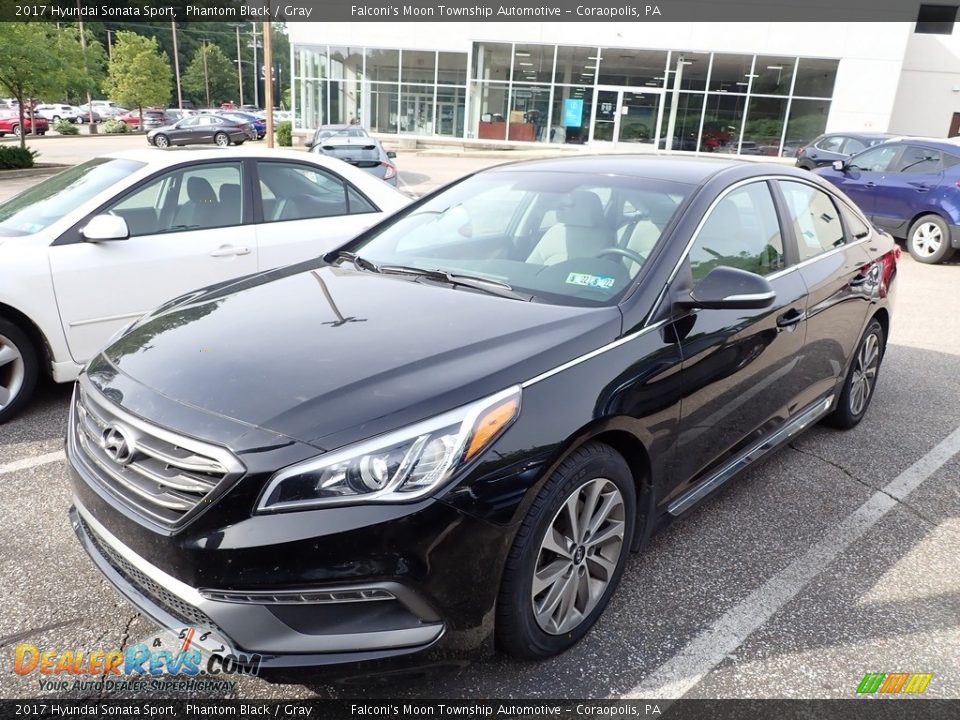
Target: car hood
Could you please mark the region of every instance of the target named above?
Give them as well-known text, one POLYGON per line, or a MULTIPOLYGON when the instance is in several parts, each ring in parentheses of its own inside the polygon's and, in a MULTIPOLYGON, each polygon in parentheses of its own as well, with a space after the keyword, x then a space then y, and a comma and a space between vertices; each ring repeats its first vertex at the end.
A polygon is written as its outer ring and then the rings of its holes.
POLYGON ((316 261, 252 276, 196 293, 141 320, 103 353, 117 370, 172 400, 326 449, 375 435, 453 408, 524 381, 614 340, 621 331, 621 314, 616 307, 583 308, 524 302, 410 278, 362 272, 316 261))

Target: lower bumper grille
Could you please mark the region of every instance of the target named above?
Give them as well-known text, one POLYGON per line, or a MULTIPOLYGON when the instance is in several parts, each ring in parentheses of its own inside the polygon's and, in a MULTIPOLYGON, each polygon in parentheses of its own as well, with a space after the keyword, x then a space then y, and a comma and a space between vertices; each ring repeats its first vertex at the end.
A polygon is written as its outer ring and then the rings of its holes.
POLYGON ((200 610, 169 591, 146 575, 104 543, 81 517, 79 522, 83 531, 94 547, 112 567, 119 574, 138 591, 147 597, 166 613, 184 623, 185 627, 195 627, 213 630, 226 637, 224 631, 208 616, 200 610))

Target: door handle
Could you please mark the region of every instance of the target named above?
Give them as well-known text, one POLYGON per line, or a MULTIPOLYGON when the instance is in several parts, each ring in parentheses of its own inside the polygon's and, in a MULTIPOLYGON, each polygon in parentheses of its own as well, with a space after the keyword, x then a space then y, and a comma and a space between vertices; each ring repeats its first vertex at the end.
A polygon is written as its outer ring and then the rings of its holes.
POLYGON ((865 187, 869 188, 873 188, 876 187, 876 183, 872 181, 867 181, 869 182, 865 183, 865 187))
POLYGON ((922 193, 930 191, 931 186, 927 184, 919 184, 914 187, 915 191, 922 193))
POLYGON ((805 311, 796 308, 792 308, 777 318, 776 323, 779 328, 785 328, 792 329, 805 318, 805 311))
POLYGON ((217 249, 210 251, 209 256, 214 257, 224 257, 248 255, 251 251, 249 247, 237 247, 224 245, 217 249))

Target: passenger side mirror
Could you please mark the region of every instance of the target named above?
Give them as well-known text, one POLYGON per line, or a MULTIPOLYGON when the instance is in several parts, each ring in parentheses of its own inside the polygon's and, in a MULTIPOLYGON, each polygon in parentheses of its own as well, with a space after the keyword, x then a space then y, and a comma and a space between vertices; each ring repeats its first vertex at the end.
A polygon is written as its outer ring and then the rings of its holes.
POLYGON ((769 282, 763 277, 741 269, 720 266, 713 269, 700 281, 686 297, 681 298, 676 302, 679 306, 687 308, 718 309, 763 309, 773 304, 776 294, 769 282))
POLYGON ((122 217, 106 214, 101 214, 92 218, 87 225, 80 230, 81 234, 85 241, 90 242, 112 241, 128 239, 130 234, 126 220, 122 217))
POLYGON ((397 157, 397 153, 393 151, 387 151, 386 156, 390 159, 394 159, 397 157))
POLYGON ((835 160, 832 164, 833 169, 839 172, 844 172, 847 166, 845 161, 841 160, 835 160))
POLYGON ((304 145, 307 149, 311 149, 314 145, 314 143, 312 139, 308 139, 304 141, 304 145))

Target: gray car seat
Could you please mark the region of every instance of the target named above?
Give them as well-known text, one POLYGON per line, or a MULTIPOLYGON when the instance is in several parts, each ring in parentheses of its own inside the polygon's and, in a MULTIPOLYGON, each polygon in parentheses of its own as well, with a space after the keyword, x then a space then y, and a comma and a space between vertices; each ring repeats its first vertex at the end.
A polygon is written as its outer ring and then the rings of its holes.
POLYGON ((613 235, 607 227, 604 218, 602 203, 597 195, 588 191, 576 191, 571 194, 569 201, 556 209, 557 223, 551 226, 543 235, 529 256, 526 262, 543 265, 554 265, 572 258, 595 256, 599 251, 613 245, 613 235))

